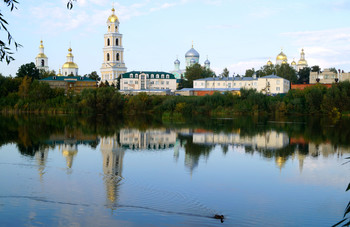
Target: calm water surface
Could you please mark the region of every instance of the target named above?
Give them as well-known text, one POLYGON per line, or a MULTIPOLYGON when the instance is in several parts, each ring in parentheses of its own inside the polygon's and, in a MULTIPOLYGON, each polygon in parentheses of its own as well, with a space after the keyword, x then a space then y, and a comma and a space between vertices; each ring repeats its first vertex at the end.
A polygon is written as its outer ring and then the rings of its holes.
POLYGON ((283 119, 255 118, 213 119, 201 119, 178 123, 170 122, 163 123, 148 117, 137 117, 121 120, 117 118, 107 119, 103 117, 89 118, 60 116, 56 117, 28 116, 4 117, 0 118, 0 226, 226 226, 330 226, 341 220, 350 195, 345 190, 349 182, 349 164, 342 165, 350 155, 350 125, 348 119, 336 122, 326 119, 305 118, 283 119), (211 218, 216 214, 224 214, 225 222, 211 218))

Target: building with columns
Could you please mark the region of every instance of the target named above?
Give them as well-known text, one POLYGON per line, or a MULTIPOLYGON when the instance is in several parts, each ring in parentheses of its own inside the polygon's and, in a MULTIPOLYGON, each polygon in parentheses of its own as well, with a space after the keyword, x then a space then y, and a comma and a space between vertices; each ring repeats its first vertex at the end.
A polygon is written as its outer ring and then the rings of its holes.
POLYGON ((48 63, 48 58, 44 53, 44 49, 43 42, 41 39, 39 49, 39 53, 35 59, 36 59, 36 66, 39 70, 43 70, 47 71, 49 70, 48 63))
POLYGON ((112 8, 112 14, 108 17, 107 22, 107 32, 104 36, 103 61, 100 71, 101 71, 101 82, 106 82, 107 80, 110 85, 112 84, 116 85, 118 77, 122 74, 128 72, 124 62, 124 49, 122 45, 123 44, 122 39, 122 34, 119 33, 119 19, 115 14, 115 10, 116 9, 112 8))

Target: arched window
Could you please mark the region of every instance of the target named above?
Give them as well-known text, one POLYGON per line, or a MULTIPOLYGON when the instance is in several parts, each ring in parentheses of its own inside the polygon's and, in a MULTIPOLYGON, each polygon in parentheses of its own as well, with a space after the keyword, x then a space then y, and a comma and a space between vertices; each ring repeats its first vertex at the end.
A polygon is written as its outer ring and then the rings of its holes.
POLYGON ((107 55, 107 61, 110 61, 110 56, 108 52, 107 55))
POLYGON ((110 39, 108 37, 107 42, 107 46, 110 46, 110 39))
POLYGON ((115 28, 116 33, 118 28, 116 25, 115 28))
POLYGON ((45 62, 43 58, 41 61, 41 65, 42 67, 45 66, 45 62))
POLYGON ((118 62, 119 60, 119 53, 117 53, 116 58, 118 62))
POLYGON ((117 37, 116 42, 116 46, 119 46, 119 41, 117 37))

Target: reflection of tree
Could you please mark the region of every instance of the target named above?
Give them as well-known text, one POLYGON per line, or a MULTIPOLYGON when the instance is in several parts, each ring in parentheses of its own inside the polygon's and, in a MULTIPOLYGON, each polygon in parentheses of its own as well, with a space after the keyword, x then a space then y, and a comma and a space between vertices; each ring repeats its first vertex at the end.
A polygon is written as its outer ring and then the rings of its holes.
POLYGON ((185 154, 185 164, 191 171, 192 172, 194 168, 198 166, 198 163, 201 156, 206 157, 208 157, 213 147, 212 145, 205 145, 197 144, 193 143, 193 136, 181 135, 178 136, 179 139, 181 144, 184 144, 185 154))

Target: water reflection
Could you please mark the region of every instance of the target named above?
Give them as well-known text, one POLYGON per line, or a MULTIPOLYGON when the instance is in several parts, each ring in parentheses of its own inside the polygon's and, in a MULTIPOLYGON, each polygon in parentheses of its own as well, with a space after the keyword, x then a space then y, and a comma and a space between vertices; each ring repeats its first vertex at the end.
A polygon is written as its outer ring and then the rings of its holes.
MULTIPOLYGON (((94 204, 88 200, 97 198, 82 199, 82 202, 65 200, 63 196, 55 195, 53 187, 47 185, 55 181, 55 174, 51 175, 53 158, 64 169, 63 174, 83 185, 82 189, 77 186, 72 190, 70 199, 75 199, 76 195, 87 193, 84 188, 101 186, 103 206, 113 210, 121 207, 133 209, 145 209, 151 212, 166 212, 173 215, 195 214, 194 217, 207 217, 208 212, 204 215, 197 211, 201 207, 205 210, 210 210, 197 201, 189 202, 192 195, 187 197, 177 191, 166 191, 160 183, 156 186, 134 186, 129 182, 126 187, 125 178, 138 175, 150 184, 157 180, 173 188, 188 184, 193 177, 198 184, 198 188, 193 189, 196 193, 203 188, 215 189, 215 192, 205 191, 210 195, 224 193, 223 201, 232 199, 231 204, 239 202, 240 198, 234 196, 238 194, 248 197, 238 185, 242 184, 254 194, 261 193, 260 191, 251 191, 255 188, 267 187, 269 178, 288 171, 289 163, 294 161, 298 177, 305 175, 304 181, 308 181, 312 178, 319 182, 324 175, 316 177, 307 173, 313 164, 318 171, 327 171, 330 165, 320 169, 322 164, 313 162, 322 158, 339 158, 350 153, 348 137, 350 129, 344 126, 349 121, 333 123, 323 119, 314 119, 307 121, 298 119, 294 124, 292 120, 274 121, 263 118, 209 119, 178 124, 170 122, 164 123, 150 119, 114 119, 88 118, 69 116, 50 117, 32 116, 21 117, 17 116, 5 117, 1 116, 0 121, 0 147, 10 144, 16 144, 19 156, 32 161, 35 165, 35 173, 39 174, 43 190, 42 194, 52 201, 51 195, 57 196, 60 204, 87 204, 86 209, 98 210, 99 203, 94 204), (238 165, 242 155, 247 158, 257 157, 258 160, 273 167, 272 171, 277 174, 268 176, 261 184, 254 185, 246 184, 246 180, 251 178, 250 172, 252 168, 248 166, 243 169, 231 169, 234 163, 238 165), (149 165, 156 164, 164 168, 174 164, 184 169, 184 176, 178 175, 181 170, 174 171, 169 167, 170 171, 153 177, 149 165), (85 180, 80 180, 82 167, 88 166, 86 162, 90 156, 94 157, 90 164, 89 171, 99 175, 89 183, 94 176, 88 175, 85 180), (217 161, 211 170, 204 168, 211 161, 217 161), (141 195, 155 200, 150 202, 143 198, 135 198, 141 195), (228 178, 229 174, 234 175, 235 183, 228 178), (198 180, 211 178, 208 184, 198 180), (184 211, 182 207, 189 207, 190 212, 184 211), (241 173, 245 179, 236 183, 240 178, 241 173), (154 160, 154 157, 161 157, 165 159, 154 160), (166 157, 170 153, 170 162, 166 157), (44 186, 51 189, 46 192, 44 186), (231 158, 227 163, 225 157, 231 158), (97 151, 90 154, 86 151, 97 151)), ((277 179, 277 189, 283 188, 279 183, 282 179, 277 179)), ((274 197, 268 197, 265 202, 269 207, 268 200, 274 201, 274 197)), ((334 178, 331 184, 344 181, 334 178)), ((250 198, 241 203, 242 207, 247 202, 250 198)), ((331 174, 324 179, 332 179, 331 174)), ((23 182, 31 182, 29 177, 23 182)), ((34 194, 42 195, 33 189, 34 194)), ((282 190, 274 193, 279 196, 282 190)), ((254 177, 260 173, 253 172, 254 177)), ((243 215, 236 210, 238 216, 243 215)), ((162 169, 156 171, 166 171, 162 169)))
POLYGON ((107 203, 107 207, 113 209, 117 206, 118 192, 118 188, 122 178, 123 161, 125 149, 120 146, 118 139, 120 134, 116 134, 109 137, 100 137, 100 147, 103 158, 103 170, 104 176, 103 178, 106 190, 107 203))

